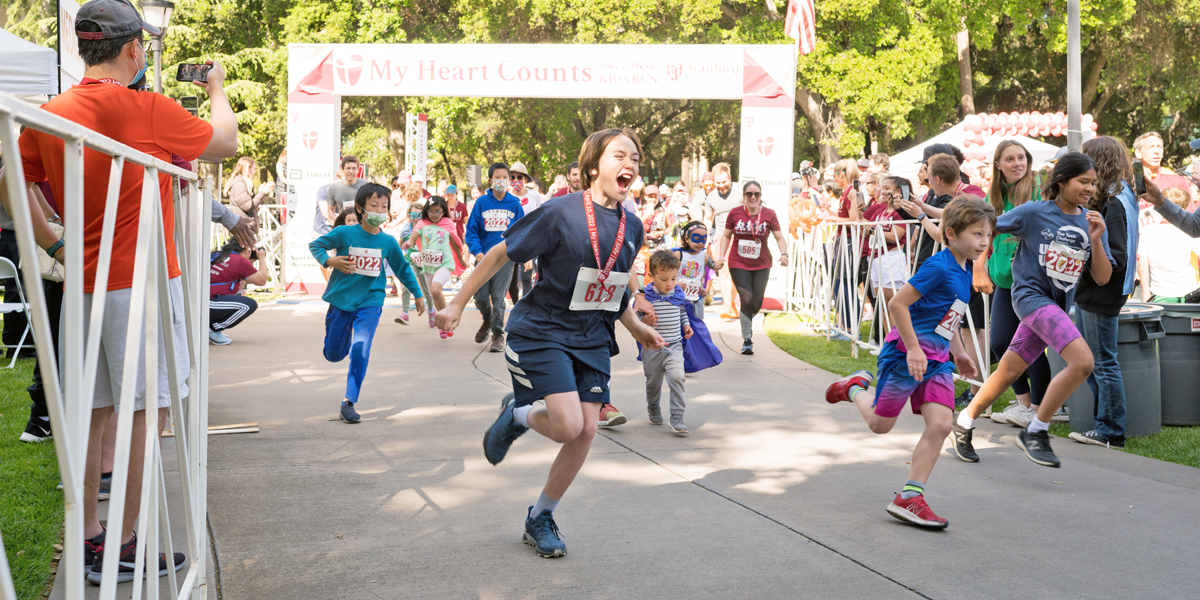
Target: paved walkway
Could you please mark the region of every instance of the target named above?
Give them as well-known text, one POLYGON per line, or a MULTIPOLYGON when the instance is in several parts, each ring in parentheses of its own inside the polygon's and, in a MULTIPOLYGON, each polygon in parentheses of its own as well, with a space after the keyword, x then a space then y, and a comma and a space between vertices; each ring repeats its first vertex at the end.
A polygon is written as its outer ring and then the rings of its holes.
POLYGON ((347 364, 329 364, 321 356, 325 305, 313 297, 266 306, 231 333, 234 345, 212 348, 211 424, 258 421, 262 433, 210 437, 209 510, 225 600, 289 598, 851 598, 1192 597, 1200 587, 1196 543, 1200 538, 1200 470, 1060 440, 1054 442, 1065 466, 1058 470, 1036 466, 1014 447, 1015 428, 981 422, 976 439, 983 462, 971 465, 944 455, 927 487, 933 508, 952 522, 944 533, 919 530, 891 519, 883 510, 903 482, 921 421, 907 414, 889 436, 871 435, 851 405, 826 405, 822 391, 834 376, 782 353, 759 330, 755 357, 740 357, 737 324, 711 322, 727 352, 724 366, 689 377, 688 437, 646 422, 642 374, 635 346, 620 327, 622 353, 614 359, 613 398, 631 422, 598 435, 585 468, 556 512, 571 554, 555 561, 538 558, 520 539, 526 507, 535 501, 557 447, 534 433, 523 436, 498 468, 487 464, 480 441, 510 383, 502 358, 471 342, 480 315, 468 311, 458 336, 443 342, 426 326, 397 326, 394 305, 384 310, 360 407, 364 422, 353 427, 335 420, 347 364))

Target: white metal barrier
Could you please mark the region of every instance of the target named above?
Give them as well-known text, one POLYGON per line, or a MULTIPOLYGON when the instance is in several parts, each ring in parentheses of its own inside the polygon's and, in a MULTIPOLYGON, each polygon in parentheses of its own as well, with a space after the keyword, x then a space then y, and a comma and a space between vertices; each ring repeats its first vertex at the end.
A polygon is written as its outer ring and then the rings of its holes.
MULTIPOLYGON (((67 600, 84 599, 84 477, 100 340, 122 172, 125 167, 144 169, 129 317, 130 331, 136 331, 144 321, 147 407, 155 406, 158 394, 157 355, 165 351, 176 449, 186 527, 188 568, 181 578, 170 568, 166 577, 177 598, 203 599, 207 594, 206 500, 208 353, 207 340, 211 182, 50 113, 30 106, 0 92, 0 149, 5 157, 7 190, 16 228, 25 282, 40 281, 37 254, 43 251, 35 244, 15 127, 24 126, 64 139, 64 194, 58 199, 66 229, 66 280, 62 317, 61 365, 54 359, 52 344, 37 344, 65 500, 65 542, 59 568, 65 570, 67 600), (83 286, 84 148, 112 157, 91 313, 85 315, 83 286), (189 371, 181 374, 176 368, 164 230, 158 181, 160 172, 172 176, 174 196, 175 242, 182 276, 189 371), (180 397, 180 383, 187 377, 188 396, 180 397)), ((134 573, 141 573, 149 560, 154 565, 160 552, 174 550, 159 441, 157 409, 145 411, 146 442, 139 515, 124 515, 134 411, 139 344, 130 342, 126 348, 122 392, 117 405, 119 414, 115 458, 107 525, 110 537, 105 551, 100 599, 117 598, 118 540, 125 519, 136 518, 140 534, 134 573)), ((36 340, 50 339, 50 325, 42 285, 27 285, 36 340)), ((0 549, 0 592, 12 597, 11 573, 0 549)), ((147 599, 158 600, 160 582, 152 576, 145 585, 147 599)), ((135 577, 127 597, 140 598, 143 579, 135 577)))
MULTIPOLYGON (((871 286, 871 271, 877 263, 881 271, 889 267, 881 260, 887 244, 883 239, 886 224, 906 233, 896 249, 904 256, 903 279, 914 275, 918 250, 928 237, 920 221, 898 221, 884 222, 824 222, 812 227, 811 231, 797 230, 798 239, 791 239, 794 266, 789 273, 789 309, 807 318, 830 337, 838 333, 851 339, 851 355, 857 358, 860 347, 877 354, 893 324, 887 302, 878 297, 870 303, 867 292, 871 286), (862 328, 867 321, 871 326, 864 336, 862 328), (864 264, 866 276, 860 277, 860 269, 864 264)), ((974 353, 964 337, 964 346, 978 365, 980 376, 974 379, 959 378, 980 386, 990 373, 990 305, 985 294, 983 323, 976 324, 969 310, 965 318, 968 330, 983 329, 982 341, 974 345, 974 353)), ((942 243, 934 240, 934 253, 944 248, 942 243)))

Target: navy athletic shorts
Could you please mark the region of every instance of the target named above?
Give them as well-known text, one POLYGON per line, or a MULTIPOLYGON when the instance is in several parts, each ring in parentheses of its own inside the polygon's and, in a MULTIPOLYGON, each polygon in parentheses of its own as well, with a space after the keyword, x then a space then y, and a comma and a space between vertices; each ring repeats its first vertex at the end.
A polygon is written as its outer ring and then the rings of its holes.
POLYGON ((551 341, 537 340, 510 334, 505 347, 506 362, 511 375, 517 406, 527 406, 552 394, 577 391, 582 402, 608 403, 610 396, 609 384, 611 371, 610 350, 608 346, 589 348, 573 348, 551 341))

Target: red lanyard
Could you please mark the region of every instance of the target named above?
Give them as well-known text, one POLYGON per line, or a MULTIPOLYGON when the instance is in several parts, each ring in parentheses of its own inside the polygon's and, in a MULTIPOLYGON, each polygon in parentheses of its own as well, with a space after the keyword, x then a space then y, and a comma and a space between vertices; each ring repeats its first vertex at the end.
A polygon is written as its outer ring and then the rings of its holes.
POLYGON ((610 274, 621 251, 625 236, 626 217, 624 208, 617 206, 620 213, 619 225, 613 247, 607 262, 601 268, 601 263, 597 229, 591 191, 585 190, 583 197, 590 239, 597 266, 600 270, 597 280, 599 284, 603 285, 610 274))
POLYGON ((757 215, 755 215, 756 219, 752 222, 748 221, 750 216, 748 210, 746 210, 747 222, 751 222, 751 236, 756 239, 759 237, 757 230, 758 223, 760 224, 763 212, 763 207, 760 206, 759 211, 757 215))

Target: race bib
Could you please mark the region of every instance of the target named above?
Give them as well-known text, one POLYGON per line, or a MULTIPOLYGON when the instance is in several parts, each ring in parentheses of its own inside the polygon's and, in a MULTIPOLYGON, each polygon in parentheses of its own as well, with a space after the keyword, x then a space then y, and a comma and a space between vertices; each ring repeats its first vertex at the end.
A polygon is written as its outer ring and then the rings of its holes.
POLYGON ((697 281, 691 281, 679 280, 679 285, 683 291, 685 298, 689 301, 694 302, 699 299, 701 293, 702 287, 697 281))
POLYGON ((440 266, 443 261, 443 253, 434 251, 423 251, 412 254, 410 263, 417 267, 431 267, 440 266))
POLYGON ((949 310, 944 316, 939 324, 935 329, 935 333, 948 340, 952 339, 959 330, 966 311, 968 307, 968 304, 957 298, 949 310))
POLYGON ((747 240, 743 239, 738 241, 738 255, 747 259, 758 259, 760 255, 762 243, 756 240, 747 240))
POLYGON ((510 212, 505 210, 497 209, 491 209, 483 212, 484 227, 485 231, 494 232, 502 232, 507 230, 510 222, 510 212))
POLYGON ((379 277, 382 267, 382 250, 374 248, 364 248, 350 247, 348 257, 352 262, 355 269, 354 273, 370 277, 379 277))
POLYGON ((601 310, 613 312, 618 311, 624 290, 627 286, 630 278, 630 273, 612 271, 603 285, 598 282, 599 269, 581 267, 579 272, 569 308, 573 311, 588 311, 601 310))
POLYGON ((1075 284, 1081 275, 1086 261, 1087 250, 1074 250, 1062 244, 1056 242, 1049 245, 1045 252, 1043 259, 1047 274, 1050 278, 1058 280, 1070 285, 1075 284))

